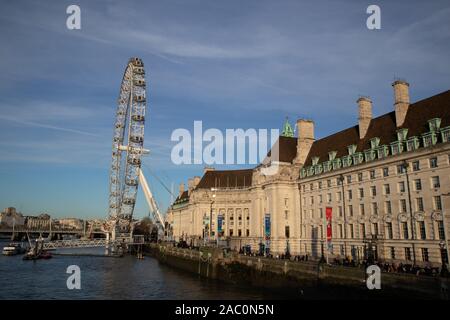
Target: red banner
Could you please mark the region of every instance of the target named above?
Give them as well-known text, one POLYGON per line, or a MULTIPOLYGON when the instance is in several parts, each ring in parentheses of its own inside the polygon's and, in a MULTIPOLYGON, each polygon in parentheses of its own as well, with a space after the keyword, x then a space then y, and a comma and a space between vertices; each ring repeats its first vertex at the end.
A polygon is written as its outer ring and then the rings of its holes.
POLYGON ((326 207, 326 214, 327 232, 327 241, 330 242, 332 238, 332 208, 330 207, 326 207))

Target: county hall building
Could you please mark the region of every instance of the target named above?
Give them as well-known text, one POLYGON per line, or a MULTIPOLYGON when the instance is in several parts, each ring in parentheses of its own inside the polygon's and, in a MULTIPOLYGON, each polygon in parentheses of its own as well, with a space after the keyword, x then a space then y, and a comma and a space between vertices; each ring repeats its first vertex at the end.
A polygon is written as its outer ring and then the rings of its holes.
POLYGON ((308 255, 314 258, 326 256, 361 260, 370 256, 390 262, 396 262, 439 265, 448 259, 450 204, 450 90, 420 101, 410 103, 408 82, 398 80, 393 83, 394 100, 393 111, 376 118, 372 118, 372 103, 369 97, 360 97, 357 101, 359 119, 356 125, 316 141, 313 121, 301 119, 297 121, 297 137, 294 137, 292 127, 286 123, 282 134, 263 163, 252 169, 236 170, 217 170, 206 168, 202 177, 189 179, 186 191, 182 183, 177 198, 168 211, 167 220, 173 239, 196 243, 203 241, 226 241, 236 250, 248 245, 255 251, 263 250, 272 254, 308 255), (264 172, 270 164, 279 166, 276 174, 267 176, 264 172), (271 159, 271 153, 280 155, 271 159))

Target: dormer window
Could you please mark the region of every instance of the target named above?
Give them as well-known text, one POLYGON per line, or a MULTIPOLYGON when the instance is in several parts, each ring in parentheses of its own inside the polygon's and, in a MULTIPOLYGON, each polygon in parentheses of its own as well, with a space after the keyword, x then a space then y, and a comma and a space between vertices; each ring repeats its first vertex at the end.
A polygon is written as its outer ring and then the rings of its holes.
POLYGON ((322 165, 318 164, 319 165, 315 165, 314 168, 315 174, 321 174, 323 172, 323 168, 322 165))
POLYGON ((440 129, 441 119, 439 118, 434 118, 429 120, 428 119, 429 128, 430 132, 435 132, 439 130, 440 129))
POLYGON ((442 142, 450 142, 450 126, 448 126, 446 127, 441 130, 442 142))
POLYGON ((424 147, 428 147, 436 144, 437 140, 437 137, 436 132, 430 132, 422 135, 423 143, 424 147))
POLYGON ((388 156, 388 147, 385 145, 383 145, 377 148, 377 153, 378 159, 380 159, 384 158, 388 156))
POLYGON ((319 161, 319 157, 312 157, 312 164, 313 166, 317 165, 319 161))
POLYGON ((332 162, 333 168, 335 170, 341 168, 341 159, 337 158, 338 159, 334 159, 332 162))
POLYGON ((398 141, 401 142, 405 141, 407 137, 408 130, 407 128, 403 128, 398 130, 397 129, 397 133, 398 141))
POLYGON ((353 154, 353 162, 355 165, 359 164, 363 162, 364 158, 363 154, 360 152, 353 154))
POLYGON ((402 152, 403 152, 403 143, 399 142, 400 141, 395 141, 390 144, 391 149, 391 153, 392 155, 396 155, 402 152))
POLYGON ((407 145, 407 151, 411 151, 415 150, 419 148, 419 139, 415 136, 408 138, 407 142, 406 147, 407 145))
POLYGON ((371 147, 371 149, 374 149, 378 147, 379 146, 380 138, 376 137, 374 139, 373 137, 370 141, 371 147))
POLYGON ((311 166, 307 168, 307 175, 310 176, 314 175, 314 168, 315 167, 311 166))
POLYGON ((325 172, 329 172, 331 169, 331 161, 327 161, 323 163, 323 171, 325 172))
POLYGON ((302 168, 300 172, 300 174, 301 178, 305 178, 307 174, 306 169, 304 168, 302 168))
POLYGON ((375 150, 369 149, 368 151, 367 149, 364 153, 365 160, 366 162, 371 161, 375 159, 375 150))
POLYGON ((348 153, 349 155, 353 155, 356 151, 357 146, 354 144, 351 145, 347 147, 348 149, 348 153))
POLYGON ((337 154, 337 151, 332 151, 330 152, 329 153, 329 159, 330 161, 334 160, 337 154))
POLYGON ((347 167, 352 165, 352 156, 350 155, 346 156, 345 155, 342 159, 342 163, 343 167, 347 167))

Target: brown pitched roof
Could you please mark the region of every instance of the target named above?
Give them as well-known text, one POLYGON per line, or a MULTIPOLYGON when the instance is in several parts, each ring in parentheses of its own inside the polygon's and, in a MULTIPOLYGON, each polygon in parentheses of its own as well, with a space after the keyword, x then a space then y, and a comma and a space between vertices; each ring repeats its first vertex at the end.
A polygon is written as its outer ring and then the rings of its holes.
MULTIPOLYGON (((297 138, 291 137, 279 136, 279 137, 269 152, 268 151, 267 157, 271 157, 271 152, 272 150, 276 150, 277 146, 279 149, 279 157, 278 161, 292 163, 293 159, 296 157, 297 149, 297 138)), ((277 159, 272 159, 275 160, 277 159)))
POLYGON ((175 202, 179 201, 180 200, 184 200, 189 198, 188 193, 188 191, 184 191, 183 193, 176 198, 175 202))
MULTIPOLYGON (((312 157, 319 157, 319 163, 328 160, 328 152, 333 151, 337 151, 336 157, 341 157, 348 154, 347 147, 352 144, 357 144, 357 152, 362 152, 370 148, 370 140, 375 137, 380 138, 380 145, 387 144, 397 140, 395 114, 395 110, 379 117, 372 119, 366 135, 363 139, 359 140, 359 130, 358 125, 352 127, 315 141, 312 146, 305 163, 307 165, 312 165, 312 157)), ((429 131, 427 120, 434 118, 441 118, 441 128, 450 125, 450 90, 444 92, 426 99, 417 102, 410 105, 402 128, 408 128, 408 137, 422 134, 429 131)))
POLYGON ((253 169, 243 169, 241 170, 215 170, 207 171, 203 176, 196 188, 225 188, 246 187, 251 186, 252 182, 252 177, 253 169))

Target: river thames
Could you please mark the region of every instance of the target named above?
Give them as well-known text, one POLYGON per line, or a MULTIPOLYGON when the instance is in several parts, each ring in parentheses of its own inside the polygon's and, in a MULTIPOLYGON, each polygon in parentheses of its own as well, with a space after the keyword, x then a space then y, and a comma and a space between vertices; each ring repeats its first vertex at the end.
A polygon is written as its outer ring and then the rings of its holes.
MULTIPOLYGON (((127 256, 120 258, 84 256, 66 256, 54 255, 52 259, 47 260, 27 261, 22 260, 22 255, 10 256, 0 255, 0 299, 145 299, 247 299, 271 299, 282 298, 279 293, 272 293, 267 290, 262 291, 254 288, 241 287, 200 278, 192 274, 162 265, 156 260, 150 257, 140 260, 132 256, 127 256), (79 265, 81 272, 81 289, 69 290, 65 284, 70 274, 65 273, 69 265, 79 265)), ((88 249, 64 249, 63 253, 76 252, 101 254, 104 249, 96 248, 88 249)), ((8 242, 0 242, 1 249, 8 242)))

